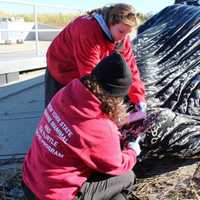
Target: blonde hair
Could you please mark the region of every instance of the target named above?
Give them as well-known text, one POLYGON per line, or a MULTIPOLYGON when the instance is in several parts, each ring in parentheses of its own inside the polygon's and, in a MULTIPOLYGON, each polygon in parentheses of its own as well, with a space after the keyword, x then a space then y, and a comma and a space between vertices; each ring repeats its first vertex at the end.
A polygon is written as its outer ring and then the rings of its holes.
POLYGON ((111 96, 104 90, 102 88, 93 77, 88 75, 81 78, 81 82, 99 99, 102 103, 101 108, 102 112, 104 113, 119 126, 122 125, 124 120, 127 115, 127 106, 124 102, 124 97, 115 97, 111 96))
POLYGON ((112 25, 114 25, 122 22, 123 23, 132 27, 135 27, 137 24, 136 12, 133 6, 126 4, 121 3, 119 4, 115 4, 110 6, 106 6, 102 8, 96 9, 86 13, 90 15, 92 15, 90 14, 97 13, 101 14, 104 18, 104 19, 109 26, 112 25))

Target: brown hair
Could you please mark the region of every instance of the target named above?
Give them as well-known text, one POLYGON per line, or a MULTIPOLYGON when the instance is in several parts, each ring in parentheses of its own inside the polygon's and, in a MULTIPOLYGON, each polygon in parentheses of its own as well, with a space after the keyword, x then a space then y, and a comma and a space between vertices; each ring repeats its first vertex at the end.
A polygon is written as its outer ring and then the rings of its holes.
POLYGON ((92 15, 90 14, 97 13, 101 14, 104 18, 104 19, 108 25, 114 25, 122 22, 123 23, 132 27, 135 27, 137 24, 136 13, 134 7, 128 4, 125 4, 121 3, 119 4, 115 4, 110 6, 106 6, 102 8, 92 10, 92 11, 87 12, 87 14, 92 15))
POLYGON ((123 124, 123 121, 127 115, 127 106, 124 102, 124 97, 115 97, 111 96, 105 92, 93 77, 88 75, 81 78, 81 82, 99 99, 102 103, 101 108, 102 112, 104 113, 119 126, 123 124))

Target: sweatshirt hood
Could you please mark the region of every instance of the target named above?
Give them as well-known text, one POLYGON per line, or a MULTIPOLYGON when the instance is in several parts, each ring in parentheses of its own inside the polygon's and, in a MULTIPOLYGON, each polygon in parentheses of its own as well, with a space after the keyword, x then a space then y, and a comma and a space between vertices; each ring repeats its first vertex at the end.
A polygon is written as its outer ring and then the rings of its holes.
POLYGON ((57 98, 60 109, 63 109, 65 113, 68 113, 75 118, 76 117, 80 119, 83 118, 84 120, 87 119, 92 119, 102 117, 102 115, 104 115, 101 110, 101 101, 81 83, 79 79, 75 79, 72 81, 65 87, 59 92, 57 98))
POLYGON ((114 40, 112 36, 112 34, 102 15, 97 13, 93 13, 92 15, 95 20, 96 18, 96 20, 100 26, 106 36, 109 40, 110 42, 114 42, 114 40))

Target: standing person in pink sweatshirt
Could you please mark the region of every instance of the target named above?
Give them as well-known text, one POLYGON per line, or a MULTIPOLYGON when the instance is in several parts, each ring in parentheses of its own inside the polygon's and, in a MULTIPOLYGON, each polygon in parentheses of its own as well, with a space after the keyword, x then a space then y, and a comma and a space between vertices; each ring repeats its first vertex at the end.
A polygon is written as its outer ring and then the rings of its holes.
POLYGON ((52 99, 46 108, 37 127, 31 146, 24 160, 23 171, 23 188, 28 199, 51 200, 123 200, 127 199, 127 194, 133 190, 133 185, 135 181, 135 177, 132 170, 137 161, 137 157, 140 153, 140 147, 137 141, 131 141, 121 150, 120 143, 120 133, 117 128, 121 123, 126 115, 126 107, 124 103, 124 96, 128 94, 132 81, 131 72, 122 55, 115 53, 101 60, 92 71, 91 75, 84 76, 80 79, 74 79, 66 86, 61 89, 52 99))
MULTIPOLYGON (((45 77, 45 107, 47 105, 55 93, 75 78, 79 78, 85 75, 90 74, 94 67, 105 57, 116 51, 120 52, 124 57, 131 70, 133 83, 130 88, 128 95, 131 102, 135 106, 137 111, 141 111, 145 114, 146 105, 144 84, 140 78, 140 76, 132 49, 130 37, 131 32, 136 28, 137 23, 135 10, 132 5, 120 3, 122 4, 116 4, 93 10, 85 15, 76 18, 64 28, 52 42, 48 49, 46 57, 47 61, 47 69, 45 77)), ((129 121, 132 121, 130 116, 129 121)))

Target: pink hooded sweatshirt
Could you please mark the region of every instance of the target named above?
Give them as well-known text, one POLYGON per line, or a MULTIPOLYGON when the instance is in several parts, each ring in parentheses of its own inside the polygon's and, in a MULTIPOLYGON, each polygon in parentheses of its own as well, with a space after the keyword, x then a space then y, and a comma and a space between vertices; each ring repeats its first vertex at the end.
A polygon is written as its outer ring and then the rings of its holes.
POLYGON ((99 172, 111 175, 120 175, 132 170, 136 162, 136 154, 134 150, 130 149, 121 150, 120 145, 120 133, 115 123, 108 118, 101 110, 101 102, 77 79, 75 79, 55 95, 50 103, 45 110, 38 125, 30 148, 25 158, 23 168, 23 180, 28 187, 36 196, 39 200, 70 200, 74 199, 82 185, 94 172, 99 172))

